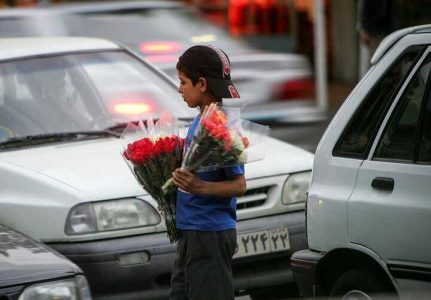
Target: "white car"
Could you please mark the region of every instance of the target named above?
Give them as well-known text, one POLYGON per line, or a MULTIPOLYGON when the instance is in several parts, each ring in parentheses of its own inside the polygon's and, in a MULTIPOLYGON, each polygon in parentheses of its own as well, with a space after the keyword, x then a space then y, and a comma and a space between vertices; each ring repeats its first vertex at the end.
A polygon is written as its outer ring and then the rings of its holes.
MULTIPOLYGON (((104 38, 120 43, 155 64, 177 81, 175 66, 179 55, 189 47, 198 44, 213 44, 227 52, 232 64, 232 76, 235 86, 242 91, 239 103, 244 106, 243 116, 250 120, 264 122, 280 122, 305 125, 326 120, 326 112, 316 105, 314 75, 309 59, 304 55, 293 53, 273 53, 255 49, 239 39, 230 35, 224 30, 211 24, 189 6, 177 1, 104 1, 100 2, 65 3, 24 9, 0 9, 0 37, 35 36, 82 36, 104 38)), ((290 41, 286 35, 286 44, 294 44, 290 41)))
POLYGON ((429 299, 431 295, 431 242, 429 238, 431 230, 431 51, 431 24, 399 30, 388 36, 381 44, 372 58, 372 67, 351 93, 333 119, 319 143, 315 156, 312 179, 307 200, 307 229, 309 250, 299 251, 292 256, 292 264, 298 284, 304 296, 311 297, 327 296, 346 299, 373 299, 380 295, 389 299, 429 299))
MULTIPOLYGON (((119 137, 128 122, 149 116, 158 117, 163 110, 169 111, 182 121, 189 122, 198 112, 186 106, 172 81, 151 65, 118 45, 106 40, 87 38, 28 38, 0 39, 0 219, 2 223, 50 246, 72 260, 84 270, 95 298, 126 299, 154 299, 166 296, 169 291, 170 274, 175 254, 175 245, 169 243, 163 221, 156 208, 156 203, 136 181, 121 155, 125 143, 119 137), (123 110, 130 103, 134 110, 123 110)), ((270 137, 258 146, 266 151, 266 159, 246 165, 247 193, 238 199, 238 249, 233 263, 236 293, 251 293, 256 299, 262 288, 271 288, 294 283, 289 263, 291 252, 305 248, 305 224, 304 214, 305 192, 309 182, 313 158, 311 153, 270 137)))

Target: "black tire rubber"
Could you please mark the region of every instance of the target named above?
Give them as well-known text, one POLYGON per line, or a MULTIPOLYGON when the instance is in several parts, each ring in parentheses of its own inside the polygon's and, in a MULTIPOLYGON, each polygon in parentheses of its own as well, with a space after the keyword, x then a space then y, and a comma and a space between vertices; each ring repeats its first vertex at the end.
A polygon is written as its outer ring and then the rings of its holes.
POLYGON ((335 282, 331 289, 329 299, 340 299, 347 300, 354 299, 358 300, 362 299, 366 300, 367 299, 396 299, 394 293, 385 281, 379 276, 378 272, 366 269, 353 269, 342 274, 335 282))

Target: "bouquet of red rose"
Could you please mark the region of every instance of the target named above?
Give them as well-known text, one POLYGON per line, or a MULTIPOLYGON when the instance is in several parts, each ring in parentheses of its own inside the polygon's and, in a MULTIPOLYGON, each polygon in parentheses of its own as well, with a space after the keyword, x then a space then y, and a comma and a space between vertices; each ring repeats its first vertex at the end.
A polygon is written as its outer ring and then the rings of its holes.
MULTIPOLYGON (((263 158, 263 156, 249 151, 251 146, 260 142, 268 135, 269 127, 240 119, 239 114, 239 109, 230 109, 220 107, 213 103, 204 110, 194 133, 192 142, 185 151, 181 167, 190 171, 199 170, 206 170, 214 168, 230 166, 252 162, 263 158)), ((169 179, 163 186, 164 191, 168 192, 173 182, 169 179)))
MULTIPOLYGON (((170 178, 173 171, 177 168, 181 166, 184 139, 179 137, 178 134, 173 134, 175 125, 170 126, 171 123, 165 122, 165 118, 161 118, 155 125, 151 118, 147 123, 147 128, 144 127, 142 123, 138 124, 139 133, 144 133, 144 137, 128 144, 122 154, 135 177, 142 186, 153 198, 158 203, 158 208, 165 220, 168 236, 171 243, 178 241, 178 233, 175 223, 176 199, 176 191, 174 187, 162 189, 162 185, 170 178), (167 128, 173 129, 168 132, 167 128)), ((131 131, 130 126, 125 131, 131 131)))

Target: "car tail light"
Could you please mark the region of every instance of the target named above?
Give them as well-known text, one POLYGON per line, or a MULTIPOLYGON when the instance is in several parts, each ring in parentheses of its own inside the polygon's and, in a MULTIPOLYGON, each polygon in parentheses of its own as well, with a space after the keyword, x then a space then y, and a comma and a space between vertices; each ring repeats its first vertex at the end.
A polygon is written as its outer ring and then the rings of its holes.
POLYGON ((144 42, 139 45, 139 48, 142 53, 146 55, 153 55, 168 54, 172 54, 180 52, 182 49, 181 45, 179 43, 167 41, 153 41, 149 42, 144 42))
POLYGON ((313 79, 309 78, 302 78, 304 79, 291 80, 283 83, 275 88, 274 98, 278 100, 307 100, 315 98, 315 84, 313 79))
POLYGON ((145 57, 146 60, 152 63, 158 64, 161 63, 168 63, 175 62, 178 60, 178 56, 172 55, 149 55, 145 57))
POLYGON ((114 105, 114 109, 115 113, 119 114, 128 115, 138 115, 151 112, 152 110, 151 106, 145 103, 122 103, 114 105))
POLYGON ((118 99, 113 101, 111 107, 111 113, 118 115, 133 116, 138 116, 140 115, 154 112, 156 110, 155 104, 151 101, 145 98, 140 98, 126 98, 118 99))

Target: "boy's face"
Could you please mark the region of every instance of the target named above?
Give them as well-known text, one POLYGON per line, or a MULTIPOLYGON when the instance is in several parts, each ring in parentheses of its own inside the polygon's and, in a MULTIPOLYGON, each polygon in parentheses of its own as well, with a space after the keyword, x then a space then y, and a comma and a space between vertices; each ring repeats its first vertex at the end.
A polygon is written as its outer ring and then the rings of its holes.
POLYGON ((184 100, 188 105, 191 108, 193 108, 201 106, 202 98, 202 93, 203 93, 201 84, 198 81, 194 86, 191 80, 184 73, 180 71, 178 71, 177 70, 180 83, 178 89, 178 90, 181 94, 184 100))

